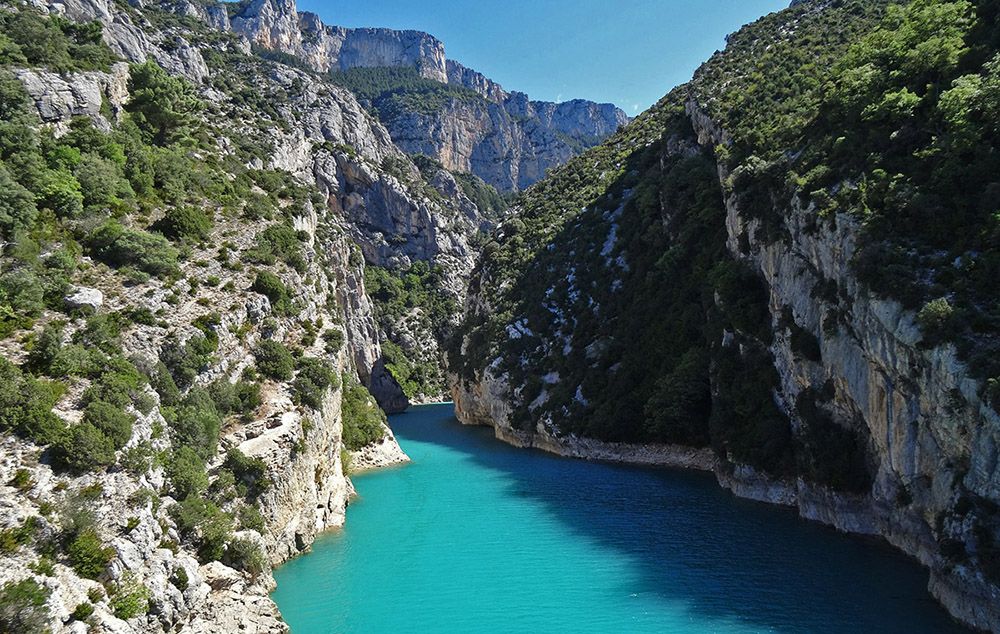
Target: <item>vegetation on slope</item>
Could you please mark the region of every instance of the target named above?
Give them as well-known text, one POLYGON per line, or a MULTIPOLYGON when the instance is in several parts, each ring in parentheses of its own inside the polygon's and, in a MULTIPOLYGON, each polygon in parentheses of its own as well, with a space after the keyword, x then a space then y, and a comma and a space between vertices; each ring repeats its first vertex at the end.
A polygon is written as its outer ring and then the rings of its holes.
POLYGON ((873 290, 921 312, 927 344, 954 341, 978 378, 985 380, 994 407, 1000 407, 1000 322, 996 301, 1000 271, 1000 197, 997 118, 1000 114, 1000 31, 997 26, 1000 4, 992 0, 969 1, 915 0, 903 3, 845 2, 805 3, 746 28, 731 38, 729 48, 701 67, 691 87, 699 102, 735 139, 722 155, 733 174, 729 184, 744 207, 770 227, 772 239, 780 239, 780 202, 796 196, 813 206, 821 221, 843 211, 857 218, 864 226, 862 247, 855 265, 859 278, 873 290), (787 21, 798 35, 783 40, 777 21, 787 21), (831 27, 819 28, 832 16, 831 27))
MULTIPOLYGON (((140 490, 134 504, 158 506, 161 494, 177 500, 169 510, 181 536, 204 561, 217 559, 256 575, 268 566, 256 542, 232 538, 236 529, 264 530, 256 499, 270 487, 264 462, 230 449, 220 466, 208 467, 219 451, 219 439, 227 423, 251 419, 261 404, 261 374, 278 376, 302 410, 318 409, 326 392, 341 384, 330 363, 271 340, 272 354, 233 383, 227 377, 195 385, 197 377, 216 362, 223 319, 211 309, 209 296, 260 292, 273 300, 272 310, 281 317, 292 312, 298 301, 284 281, 305 270, 308 256, 291 220, 319 196, 284 172, 248 168, 267 151, 237 138, 231 150, 220 150, 224 113, 200 101, 191 85, 150 62, 129 66, 129 102, 119 111, 106 102, 99 124, 87 116, 73 119, 61 136, 42 124, 14 70, 27 67, 67 74, 83 70, 107 70, 116 59, 101 42, 101 25, 71 23, 19 6, 16 12, 0 11, 0 347, 0 430, 36 444, 43 460, 67 477, 114 468, 138 477, 162 465, 168 480, 162 491, 140 490), (74 285, 99 287, 121 309, 73 305, 65 299, 74 285), (126 336, 142 327, 144 340, 159 346, 158 361, 124 352, 126 336), (168 322, 168 310, 147 308, 151 296, 195 312, 190 323, 168 322), (219 226, 239 223, 253 245, 241 250, 219 226), (245 286, 200 273, 211 261, 245 286), (78 423, 56 412, 80 410, 78 423)), ((43 535, 32 522, 0 532, 3 553, 29 545, 46 554, 38 564, 41 575, 57 561, 92 579, 101 576, 113 555, 101 536, 108 527, 87 508, 101 489, 65 494, 67 508, 37 507, 52 520, 43 535)), ((0 624, 21 631, 46 615, 31 587, 11 583, 0 591, 0 624)), ((150 594, 138 579, 109 586, 111 610, 122 619, 145 613, 150 594)), ((309 348, 321 332, 332 356, 343 344, 318 320, 301 322, 300 346, 309 348)), ((88 618, 96 598, 74 610, 75 618, 88 618)), ((274 319, 261 323, 262 336, 272 336, 274 319)), ((247 323, 231 330, 242 339, 253 326, 247 323)), ((232 106, 242 114, 256 102, 240 101, 232 106)), ((236 84, 242 79, 236 71, 221 81, 236 84)))
POLYGON ((443 83, 422 77, 417 69, 412 67, 360 67, 330 73, 329 78, 333 83, 352 91, 370 110, 380 118, 387 121, 407 112, 429 115, 436 114, 452 101, 484 101, 483 97, 471 89, 443 83))

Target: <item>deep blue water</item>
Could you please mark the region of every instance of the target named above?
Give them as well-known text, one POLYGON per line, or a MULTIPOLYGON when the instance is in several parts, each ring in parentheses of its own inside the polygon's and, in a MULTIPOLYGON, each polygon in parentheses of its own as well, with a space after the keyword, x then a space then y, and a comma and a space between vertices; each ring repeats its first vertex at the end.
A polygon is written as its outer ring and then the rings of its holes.
POLYGON ((274 573, 279 585, 273 595, 294 634, 338 632, 485 632, 852 633, 908 634, 962 632, 926 592, 927 574, 915 563, 880 543, 848 537, 798 518, 789 510, 737 499, 719 488, 710 475, 581 462, 510 447, 493 439, 491 429, 462 427, 454 420, 450 404, 414 408, 389 420, 402 446, 414 461, 409 465, 355 477, 359 498, 349 507, 346 528, 318 539, 311 553, 283 565, 274 573))

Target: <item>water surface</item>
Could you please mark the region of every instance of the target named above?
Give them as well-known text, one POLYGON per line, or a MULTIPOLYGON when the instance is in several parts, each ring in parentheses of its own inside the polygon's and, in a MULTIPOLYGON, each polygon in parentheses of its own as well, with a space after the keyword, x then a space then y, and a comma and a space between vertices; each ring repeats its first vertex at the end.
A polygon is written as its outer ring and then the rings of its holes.
POLYGON ((355 477, 359 497, 349 508, 346 529, 319 538, 310 553, 281 566, 275 573, 278 586, 273 596, 294 634, 342 632, 495 632, 838 633, 963 633, 926 592, 927 574, 918 565, 880 543, 848 537, 798 518, 792 511, 733 498, 705 474, 586 463, 507 446, 493 438, 491 429, 462 427, 454 420, 450 404, 414 408, 389 420, 402 446, 414 461, 409 465, 355 477))

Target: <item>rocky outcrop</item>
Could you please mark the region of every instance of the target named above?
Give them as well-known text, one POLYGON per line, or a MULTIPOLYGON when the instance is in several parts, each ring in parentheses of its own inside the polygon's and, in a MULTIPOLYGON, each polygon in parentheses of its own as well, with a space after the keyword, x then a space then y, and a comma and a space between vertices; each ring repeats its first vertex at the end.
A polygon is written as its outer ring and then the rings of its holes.
POLYGON ((130 62, 141 62, 152 59, 169 71, 199 83, 205 79, 209 71, 199 51, 180 33, 167 34, 144 28, 141 15, 130 8, 127 10, 107 0, 31 0, 31 4, 44 11, 65 17, 74 21, 97 21, 102 25, 104 41, 114 53, 130 62))
POLYGON ((298 13, 294 0, 254 0, 243 5, 230 21, 230 27, 255 45, 297 56, 314 69, 323 73, 359 67, 416 67, 423 77, 447 83, 444 48, 440 41, 423 32, 372 28, 351 29, 325 25, 316 14, 307 12, 298 13))
POLYGON ((524 189, 544 177, 548 170, 562 164, 583 150, 597 143, 626 123, 627 118, 622 111, 610 104, 600 104, 579 100, 559 104, 531 101, 522 93, 514 92, 497 102, 487 99, 452 99, 438 112, 406 111, 392 118, 386 124, 393 139, 406 153, 427 155, 438 159, 448 170, 473 173, 501 191, 524 189))
POLYGON ((29 96, 33 101, 42 122, 53 124, 58 135, 68 130, 67 122, 74 117, 81 116, 89 117, 99 129, 110 131, 111 123, 105 115, 114 116, 121 108, 127 96, 128 67, 125 63, 114 64, 111 73, 94 72, 80 73, 67 77, 51 72, 27 69, 19 69, 14 73, 24 86, 29 96), (101 112, 105 98, 110 108, 110 112, 101 112))

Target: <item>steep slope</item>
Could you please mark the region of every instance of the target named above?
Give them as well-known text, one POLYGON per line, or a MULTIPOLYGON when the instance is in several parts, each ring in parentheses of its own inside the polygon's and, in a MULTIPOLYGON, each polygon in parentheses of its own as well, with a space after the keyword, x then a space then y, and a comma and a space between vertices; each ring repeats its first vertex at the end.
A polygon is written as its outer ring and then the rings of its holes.
POLYGON ((226 5, 209 3, 163 2, 165 8, 178 14, 193 17, 216 29, 242 34, 253 46, 294 57, 319 73, 348 74, 345 85, 371 88, 387 77, 392 78, 378 98, 392 101, 392 107, 377 109, 396 144, 409 154, 425 154, 442 163, 448 170, 473 173, 503 192, 525 188, 583 149, 592 146, 627 122, 626 114, 612 105, 576 100, 557 104, 529 100, 525 94, 507 91, 483 75, 446 58, 443 43, 423 32, 382 29, 350 29, 326 25, 314 13, 298 12, 293 0, 256 0, 226 5), (377 77, 362 72, 351 74, 350 70, 372 69, 377 77))
POLYGON ((684 85, 600 146, 578 157, 526 192, 511 218, 495 231, 472 278, 462 331, 449 356, 453 394, 461 421, 494 426, 500 438, 573 456, 708 468, 736 494, 797 507, 802 515, 853 532, 880 535, 931 568, 930 590, 959 619, 978 628, 1000 631, 997 547, 1000 543, 996 343, 997 216, 995 195, 997 4, 922 0, 906 2, 801 1, 740 31, 684 85))
POLYGON ((436 293, 461 303, 475 238, 489 223, 446 169, 418 169, 350 93, 309 72, 253 56, 245 40, 154 7, 61 1, 43 7, 61 18, 21 5, 0 5, 0 148, 0 432, 4 446, 0 485, 0 628, 15 631, 286 631, 269 597, 271 566, 307 548, 319 531, 340 524, 352 489, 346 471, 405 460, 365 385, 388 410, 406 407, 405 395, 386 368, 376 308, 366 292, 366 268, 396 271, 420 264, 439 272, 436 293))

